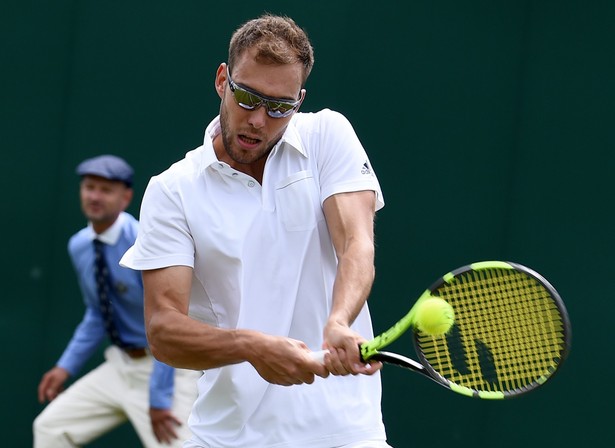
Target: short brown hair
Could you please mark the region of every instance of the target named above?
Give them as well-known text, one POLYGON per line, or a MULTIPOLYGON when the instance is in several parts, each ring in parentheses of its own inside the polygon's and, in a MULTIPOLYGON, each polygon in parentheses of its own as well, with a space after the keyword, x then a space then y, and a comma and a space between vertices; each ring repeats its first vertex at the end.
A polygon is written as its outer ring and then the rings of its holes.
POLYGON ((314 64, 313 49, 305 31, 301 28, 289 17, 265 14, 244 24, 233 33, 229 47, 228 64, 232 68, 243 52, 251 48, 257 48, 257 60, 265 63, 282 64, 291 64, 299 62, 303 65, 303 85, 306 81, 314 64))

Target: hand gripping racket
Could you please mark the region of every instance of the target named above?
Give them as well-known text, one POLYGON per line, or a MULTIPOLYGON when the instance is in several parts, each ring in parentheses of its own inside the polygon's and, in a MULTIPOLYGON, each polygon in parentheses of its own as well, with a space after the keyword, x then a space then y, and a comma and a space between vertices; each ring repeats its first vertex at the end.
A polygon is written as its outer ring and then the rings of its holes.
MULTIPOLYGON (((454 309, 455 323, 446 335, 430 336, 415 328, 412 310, 388 330, 360 346, 362 361, 375 360, 400 366, 422 374, 443 386, 463 395, 485 399, 505 399, 531 391, 545 383, 563 363, 570 349, 571 329, 568 315, 563 302, 554 287, 542 276, 529 268, 515 263, 496 261, 487 261, 464 266, 445 275, 424 292, 417 302, 432 296, 446 300, 454 309), (396 353, 379 351, 397 339, 411 326, 414 331, 414 344, 420 363, 396 353)), ((325 350, 314 354, 315 358, 324 358, 325 350)))

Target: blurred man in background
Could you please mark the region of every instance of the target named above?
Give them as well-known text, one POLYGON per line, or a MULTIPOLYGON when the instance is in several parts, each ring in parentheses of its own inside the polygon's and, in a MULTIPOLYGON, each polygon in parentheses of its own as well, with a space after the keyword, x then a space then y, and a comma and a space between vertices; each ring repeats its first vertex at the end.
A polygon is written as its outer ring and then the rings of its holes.
POLYGON ((135 218, 125 212, 132 199, 133 169, 121 158, 108 154, 83 161, 76 169, 81 178, 80 193, 82 211, 88 220, 88 226, 74 234, 67 245, 86 307, 82 320, 57 364, 43 376, 38 388, 38 400, 51 402, 34 421, 34 448, 74 447, 86 444, 127 420, 131 422, 144 446, 149 447, 173 446, 180 447, 189 434, 187 418, 196 395, 197 372, 176 370, 154 359, 149 350, 144 327, 143 288, 140 273, 118 266, 119 259, 134 242, 137 235, 138 223, 135 218), (105 352, 105 362, 81 378, 63 392, 65 382, 77 374, 107 337, 111 343, 105 352))

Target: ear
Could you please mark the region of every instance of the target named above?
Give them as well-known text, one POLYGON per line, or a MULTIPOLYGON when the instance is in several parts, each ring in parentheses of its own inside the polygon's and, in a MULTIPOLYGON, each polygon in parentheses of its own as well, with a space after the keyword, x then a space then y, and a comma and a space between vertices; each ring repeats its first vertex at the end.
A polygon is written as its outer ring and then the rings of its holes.
POLYGON ((300 96, 300 103, 298 107, 296 108, 295 112, 298 112, 302 105, 307 93, 306 89, 301 89, 300 96))
POLYGON ((217 70, 215 80, 215 88, 218 94, 221 99, 224 97, 224 93, 226 88, 227 78, 227 63, 221 63, 217 70))
POLYGON ((124 191, 122 196, 123 208, 124 212, 127 209, 131 202, 132 201, 134 192, 132 188, 130 188, 126 187, 124 191))

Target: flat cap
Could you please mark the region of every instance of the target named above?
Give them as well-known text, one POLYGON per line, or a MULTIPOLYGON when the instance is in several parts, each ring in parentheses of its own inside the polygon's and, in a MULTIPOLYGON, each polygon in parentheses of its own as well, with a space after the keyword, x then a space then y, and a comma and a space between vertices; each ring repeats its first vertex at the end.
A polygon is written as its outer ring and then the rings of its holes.
POLYGON ((126 185, 131 186, 133 179, 133 169, 126 161, 119 157, 112 155, 102 155, 100 156, 88 159, 82 162, 77 166, 76 173, 81 176, 90 175, 97 176, 111 180, 124 182, 126 185))

